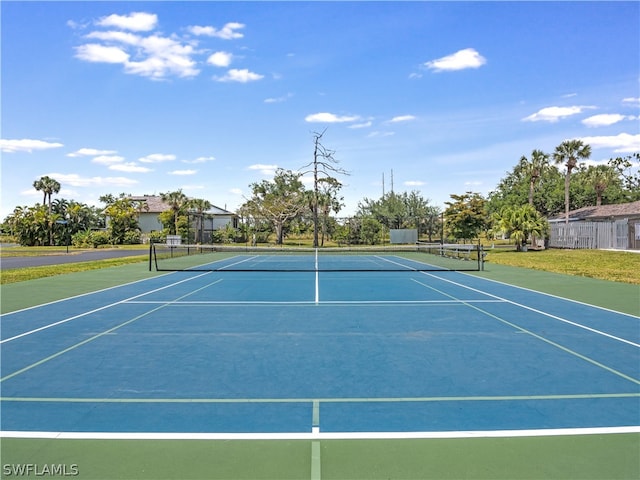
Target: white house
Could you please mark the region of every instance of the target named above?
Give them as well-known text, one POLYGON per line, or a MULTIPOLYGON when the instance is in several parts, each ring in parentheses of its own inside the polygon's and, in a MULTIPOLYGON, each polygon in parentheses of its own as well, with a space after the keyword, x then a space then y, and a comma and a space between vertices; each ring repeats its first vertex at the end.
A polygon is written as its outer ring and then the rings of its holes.
MULTIPOLYGON (((145 234, 158 231, 162 231, 163 227, 159 219, 159 214, 171 209, 169 205, 163 202, 160 196, 150 195, 142 196, 130 196, 129 199, 141 203, 139 218, 139 223, 142 233, 145 234)), ((216 206, 212 206, 204 215, 203 220, 203 243, 207 243, 211 242, 211 232, 223 228, 230 224, 233 228, 237 227, 237 218, 235 214, 226 210, 216 206)), ((200 231, 200 217, 190 213, 190 224, 193 232, 200 231)))

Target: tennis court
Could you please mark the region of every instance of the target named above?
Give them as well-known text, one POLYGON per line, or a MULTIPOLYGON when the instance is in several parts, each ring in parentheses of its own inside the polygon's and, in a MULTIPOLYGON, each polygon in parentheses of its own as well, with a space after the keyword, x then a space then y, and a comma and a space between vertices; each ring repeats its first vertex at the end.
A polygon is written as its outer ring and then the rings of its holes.
MULTIPOLYGON (((640 334, 639 317, 493 281, 406 254, 329 255, 283 255, 228 252, 211 260, 174 264, 175 270, 102 290, 4 314, 2 318, 2 438, 10 446, 11 462, 28 462, 28 452, 51 449, 43 463, 76 464, 80 478, 101 478, 107 468, 84 451, 99 441, 91 456, 125 456, 132 442, 146 442, 158 459, 168 447, 189 450, 175 459, 192 459, 191 470, 181 471, 181 478, 206 478, 194 463, 208 464, 207 478, 373 478, 371 459, 393 456, 397 462, 394 472, 402 478, 439 478, 446 468, 438 457, 446 447, 450 478, 462 476, 455 451, 477 452, 467 442, 489 438, 493 449, 507 442, 516 469, 518 455, 539 447, 538 438, 547 438, 544 449, 564 449, 569 464, 573 450, 588 451, 595 459, 619 462, 607 470, 617 479, 638 473, 637 449, 640 420, 640 334), (352 461, 359 449, 367 451, 367 466, 352 461), (250 443, 250 460, 234 450, 250 443), (255 467, 236 464, 240 457, 255 467), (338 459, 349 452, 351 463, 338 459), (619 458, 610 455, 612 441, 619 458)), ((130 458, 129 469, 117 478, 141 478, 130 458)), ((496 472, 466 472, 473 478, 496 478, 496 472)), ((535 474, 523 467, 523 478, 535 474)), ((388 470, 373 470, 382 478, 388 470)))

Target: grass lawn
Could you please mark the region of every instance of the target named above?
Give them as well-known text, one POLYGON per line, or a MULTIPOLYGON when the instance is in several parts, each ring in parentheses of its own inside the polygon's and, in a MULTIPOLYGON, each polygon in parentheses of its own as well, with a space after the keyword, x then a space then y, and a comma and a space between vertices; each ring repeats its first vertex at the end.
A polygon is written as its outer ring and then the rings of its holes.
POLYGON ((486 261, 490 263, 586 277, 640 285, 640 253, 617 251, 593 250, 573 250, 553 249, 538 251, 517 252, 510 249, 487 249, 486 261))

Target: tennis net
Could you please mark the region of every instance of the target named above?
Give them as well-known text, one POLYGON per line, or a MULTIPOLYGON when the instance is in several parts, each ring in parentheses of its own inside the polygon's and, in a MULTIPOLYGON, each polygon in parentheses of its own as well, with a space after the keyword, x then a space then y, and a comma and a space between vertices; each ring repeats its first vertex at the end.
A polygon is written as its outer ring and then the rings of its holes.
POLYGON ((422 244, 408 245, 304 248, 292 247, 260 247, 229 245, 185 245, 151 244, 149 256, 149 269, 160 271, 258 271, 272 272, 283 271, 289 272, 390 271, 478 271, 483 269, 483 253, 481 245, 469 244, 422 244))

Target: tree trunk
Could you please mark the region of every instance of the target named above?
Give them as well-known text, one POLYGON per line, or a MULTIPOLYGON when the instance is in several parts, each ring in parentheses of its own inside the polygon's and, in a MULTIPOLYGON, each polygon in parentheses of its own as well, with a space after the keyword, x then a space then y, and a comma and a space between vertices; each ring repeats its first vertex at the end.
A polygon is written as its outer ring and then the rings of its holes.
POLYGON ((571 173, 570 169, 567 169, 567 172, 565 178, 565 224, 568 225, 569 219, 569 212, 570 206, 569 202, 570 198, 570 191, 569 193, 570 185, 570 177, 571 173))

